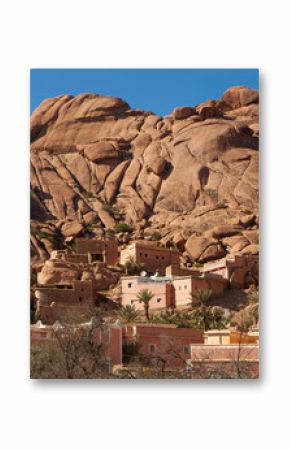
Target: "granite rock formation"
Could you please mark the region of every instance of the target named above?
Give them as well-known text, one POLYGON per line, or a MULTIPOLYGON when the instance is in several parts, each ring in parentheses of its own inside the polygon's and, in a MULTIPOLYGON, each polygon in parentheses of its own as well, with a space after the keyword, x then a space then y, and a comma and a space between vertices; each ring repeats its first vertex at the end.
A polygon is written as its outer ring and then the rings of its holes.
POLYGON ((53 249, 68 246, 77 235, 103 235, 120 221, 130 224, 134 230, 130 238, 151 238, 156 232, 160 233, 162 244, 176 246, 181 252, 184 263, 205 262, 223 257, 228 253, 256 254, 258 250, 258 179, 259 97, 257 91, 243 87, 233 87, 225 92, 221 99, 207 101, 199 105, 189 105, 177 108, 169 115, 161 117, 151 112, 131 109, 129 105, 121 99, 90 94, 82 94, 75 97, 67 95, 45 100, 33 113, 31 119, 31 207, 32 229, 31 239, 32 259, 35 263, 46 260, 53 249))

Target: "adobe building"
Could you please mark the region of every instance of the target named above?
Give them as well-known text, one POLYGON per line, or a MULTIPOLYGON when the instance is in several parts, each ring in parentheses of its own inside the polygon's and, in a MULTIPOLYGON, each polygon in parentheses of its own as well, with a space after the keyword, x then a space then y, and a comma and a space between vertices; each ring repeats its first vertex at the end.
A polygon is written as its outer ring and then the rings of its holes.
POLYGON ((84 315, 90 314, 92 311, 94 306, 93 287, 91 280, 86 281, 74 280, 68 285, 60 284, 54 285, 38 286, 35 290, 35 295, 38 301, 38 309, 40 316, 42 322, 46 324, 52 324, 69 312, 73 315, 77 314, 84 315))
POLYGON ((247 287, 252 280, 258 279, 259 265, 259 255, 248 255, 231 255, 219 260, 211 262, 206 263, 203 267, 203 272, 208 273, 215 274, 221 276, 229 281, 234 288, 243 288, 247 287))
POLYGON ((142 290, 147 289, 155 295, 150 301, 149 306, 151 310, 158 310, 171 307, 182 308, 187 307, 191 300, 191 296, 192 292, 198 289, 206 290, 211 289, 214 294, 222 293, 227 286, 227 281, 219 276, 205 276, 200 274, 197 276, 153 276, 148 277, 144 276, 125 276, 121 278, 122 296, 122 306, 134 305, 137 310, 144 310, 142 302, 141 305, 137 299, 138 294, 142 290))
POLYGON ((212 371, 224 376, 237 376, 237 366, 243 372, 245 377, 256 378, 259 373, 259 338, 257 333, 241 333, 228 330, 211 330, 204 333, 204 344, 199 344, 193 343, 191 346, 191 355, 189 365, 193 371, 199 370, 203 370, 203 376, 206 371, 209 373, 212 371))
POLYGON ((235 362, 239 356, 239 361, 248 362, 259 362, 259 344, 218 344, 216 345, 212 344, 208 345, 204 344, 191 344, 191 360, 197 362, 235 362))
POLYGON ((132 305, 138 310, 144 311, 143 304, 140 304, 136 297, 141 290, 147 289, 155 295, 150 301, 150 309, 162 309, 170 307, 174 307, 175 302, 174 297, 174 289, 171 278, 161 277, 126 276, 121 278, 122 296, 122 306, 132 305))
POLYGON ((76 244, 76 251, 77 255, 88 256, 89 254, 89 262, 99 261, 104 263, 109 266, 116 266, 118 263, 118 244, 116 239, 102 239, 80 238, 76 238, 75 242, 76 244))
POLYGON ((138 342, 140 346, 139 353, 140 354, 154 358, 160 357, 166 360, 167 364, 167 367, 176 368, 184 367, 184 361, 190 359, 191 355, 190 349, 192 344, 203 344, 203 331, 198 329, 184 328, 178 328, 174 325, 168 324, 145 324, 141 324, 129 325, 123 326, 123 346, 133 341, 138 342))
POLYGON ((74 253, 69 250, 65 249, 66 250, 53 250, 50 254, 50 259, 59 261, 63 261, 72 263, 77 264, 81 264, 79 263, 85 264, 89 262, 89 258, 88 254, 78 254, 74 253))
POLYGON ((198 274, 198 276, 179 276, 173 277, 173 282, 175 293, 175 307, 180 308, 187 307, 193 292, 197 290, 211 290, 213 295, 217 295, 223 292, 227 287, 227 280, 226 280, 219 276, 198 274))
MULTIPOLYGON (((96 328, 96 344, 102 344, 104 351, 104 356, 106 360, 106 365, 109 372, 112 372, 114 365, 120 365, 122 362, 122 330, 121 326, 107 323, 105 331, 100 328, 96 328)), ((31 346, 38 346, 44 344, 52 345, 56 343, 54 328, 52 325, 46 325, 39 321, 38 322, 30 326, 30 332, 31 346)), ((91 322, 81 324, 78 328, 80 331, 91 325, 91 322)))
POLYGON ((132 258, 136 263, 144 267, 144 269, 152 273, 158 272, 160 275, 164 275, 167 266, 172 265, 180 265, 179 253, 176 249, 163 247, 154 242, 138 240, 128 245, 125 249, 121 250, 120 259, 120 264, 125 265, 128 260, 132 258))

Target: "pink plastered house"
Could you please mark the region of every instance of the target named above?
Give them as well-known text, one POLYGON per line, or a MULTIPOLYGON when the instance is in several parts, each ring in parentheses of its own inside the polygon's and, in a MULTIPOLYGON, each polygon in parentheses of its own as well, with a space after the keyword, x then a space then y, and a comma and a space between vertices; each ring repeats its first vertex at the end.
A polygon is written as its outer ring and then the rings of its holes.
POLYGON ((138 293, 143 290, 146 289, 153 293, 154 295, 150 302, 150 309, 162 309, 170 307, 174 307, 174 288, 172 284, 171 279, 163 277, 154 280, 150 278, 139 276, 129 276, 125 277, 122 277, 122 305, 125 306, 129 305, 134 306, 138 310, 144 310, 143 304, 138 302, 137 297, 138 293))
POLYGON ((137 310, 144 310, 142 302, 141 305, 137 299, 138 293, 145 289, 149 290, 154 295, 150 302, 150 309, 157 310, 172 307, 183 308, 189 306, 192 291, 200 289, 205 290, 210 289, 216 294, 222 292, 226 287, 227 283, 222 277, 199 276, 195 277, 191 276, 153 276, 149 277, 137 276, 122 277, 122 306, 134 305, 137 310))

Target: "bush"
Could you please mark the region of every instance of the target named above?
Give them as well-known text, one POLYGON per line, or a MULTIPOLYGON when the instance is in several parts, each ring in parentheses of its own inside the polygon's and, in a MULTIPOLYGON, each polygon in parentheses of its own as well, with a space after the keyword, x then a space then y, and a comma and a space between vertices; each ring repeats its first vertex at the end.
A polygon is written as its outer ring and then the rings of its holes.
POLYGON ((113 239, 115 236, 115 232, 112 230, 107 230, 105 234, 105 237, 108 239, 113 239))
POLYGON ((202 268, 203 266, 203 264, 199 262, 195 262, 194 266, 197 268, 202 268))
POLYGON ((104 203, 102 207, 103 210, 107 212, 112 216, 114 215, 115 209, 112 205, 105 203, 104 203))
POLYGON ((133 229, 129 224, 122 222, 115 224, 115 231, 118 233, 122 232, 125 233, 132 233, 133 231, 133 229))
POLYGON ((76 253, 76 243, 77 242, 73 241, 68 244, 68 245, 71 251, 75 253, 76 253))
POLYGON ((161 235, 158 231, 155 231, 152 235, 151 237, 153 241, 160 241, 162 236, 161 235))

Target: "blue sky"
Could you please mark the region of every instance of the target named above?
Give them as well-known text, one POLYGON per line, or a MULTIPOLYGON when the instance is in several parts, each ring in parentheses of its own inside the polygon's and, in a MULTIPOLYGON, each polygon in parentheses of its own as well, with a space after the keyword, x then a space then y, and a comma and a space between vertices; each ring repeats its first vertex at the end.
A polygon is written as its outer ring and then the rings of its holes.
POLYGON ((131 107, 154 112, 162 116, 168 114, 177 106, 192 106, 211 98, 216 99, 220 98, 224 91, 232 86, 240 85, 258 89, 259 81, 259 74, 257 69, 31 69, 31 112, 46 98, 66 94, 76 95, 80 93, 88 92, 119 97, 128 102, 131 107))

